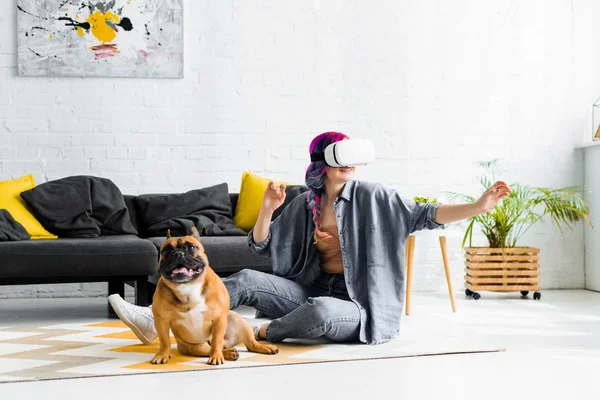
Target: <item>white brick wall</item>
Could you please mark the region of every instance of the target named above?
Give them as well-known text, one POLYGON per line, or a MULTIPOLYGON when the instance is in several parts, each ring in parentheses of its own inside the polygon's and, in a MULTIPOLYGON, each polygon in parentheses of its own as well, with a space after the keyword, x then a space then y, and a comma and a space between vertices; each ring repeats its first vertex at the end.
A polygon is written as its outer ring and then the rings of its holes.
MULTIPOLYGON (((428 0, 284 1, 185 0, 185 78, 180 80, 78 78, 33 78, 16 76, 16 1, 0 2, 0 179, 9 179, 33 172, 38 183, 74 174, 90 174, 112 178, 124 193, 175 192, 226 182, 232 191, 238 191, 242 171, 247 169, 266 176, 301 183, 308 160, 307 149, 312 136, 326 130, 340 130, 352 136, 372 138, 379 154, 376 162, 359 172, 359 177, 395 187, 405 195, 441 196, 442 191, 477 192, 475 164, 480 160, 500 157, 509 165, 505 179, 549 187, 582 183, 581 155, 573 149, 588 132, 588 114, 599 90, 590 54, 596 54, 593 24, 596 7, 589 1, 436 1, 428 0)), ((549 222, 532 230, 523 244, 542 247, 543 288, 580 288, 584 286, 582 227, 562 236, 549 222)), ((417 245, 414 290, 444 290, 445 286, 436 239, 420 239, 417 245)), ((0 288, 0 296, 103 295, 99 285, 76 285, 63 289, 57 287, 0 288)), ((454 285, 458 292, 462 287, 461 226, 453 226, 448 233, 454 285)))

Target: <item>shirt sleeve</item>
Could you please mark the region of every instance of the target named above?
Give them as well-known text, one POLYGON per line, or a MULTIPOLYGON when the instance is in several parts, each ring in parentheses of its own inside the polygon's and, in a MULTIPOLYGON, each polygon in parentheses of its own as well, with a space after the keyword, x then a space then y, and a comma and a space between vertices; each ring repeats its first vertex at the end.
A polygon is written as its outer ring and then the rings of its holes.
POLYGON ((252 251, 257 254, 261 256, 270 257, 271 255, 270 246, 272 234, 271 231, 271 225, 266 239, 258 243, 254 241, 253 234, 254 228, 251 229, 248 235, 247 242, 252 251))
POLYGON ((262 241, 258 243, 254 241, 253 234, 254 228, 251 229, 247 238, 247 242, 252 251, 258 255, 268 257, 274 257, 277 250, 281 243, 294 241, 294 237, 304 238, 304 228, 296 223, 300 211, 306 212, 305 200, 299 195, 284 208, 279 216, 270 222, 269 231, 267 237, 262 241))
POLYGON ((417 202, 404 198, 402 200, 406 205, 411 215, 410 234, 422 230, 431 230, 440 228, 444 229, 446 226, 435 221, 435 216, 439 203, 425 203, 417 202))

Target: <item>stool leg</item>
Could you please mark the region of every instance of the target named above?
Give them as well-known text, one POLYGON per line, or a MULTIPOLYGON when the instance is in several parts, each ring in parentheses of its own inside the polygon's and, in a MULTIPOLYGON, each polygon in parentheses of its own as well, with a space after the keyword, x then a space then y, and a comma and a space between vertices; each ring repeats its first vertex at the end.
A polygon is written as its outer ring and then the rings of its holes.
POLYGON ((443 260, 446 277, 449 294, 452 308, 453 312, 456 312, 455 302, 454 295, 452 287, 449 263, 447 255, 446 244, 446 239, 444 235, 439 237, 440 244, 443 260))
POLYGON ((406 263, 407 267, 406 280, 406 305, 405 314, 408 315, 410 314, 410 302, 412 281, 412 277, 414 257, 414 252, 416 237, 414 236, 409 236, 407 241, 406 254, 406 263))

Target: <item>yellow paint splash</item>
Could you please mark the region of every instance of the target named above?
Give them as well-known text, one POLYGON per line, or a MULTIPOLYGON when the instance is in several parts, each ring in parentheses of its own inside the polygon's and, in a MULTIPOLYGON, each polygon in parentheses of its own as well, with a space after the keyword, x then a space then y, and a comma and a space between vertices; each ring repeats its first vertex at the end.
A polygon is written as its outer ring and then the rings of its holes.
POLYGON ((51 32, 49 35, 50 40, 51 39, 53 38, 53 34, 51 32))
POLYGON ((115 25, 120 22, 120 18, 115 14, 108 11, 102 14, 98 9, 92 14, 87 17, 87 22, 89 22, 91 26, 92 33, 98 40, 104 44, 110 42, 115 39, 116 35, 116 31, 112 27, 107 24, 107 21, 112 21, 115 25))
POLYGON ((82 37, 86 36, 85 35, 85 31, 79 26, 77 27, 76 28, 76 33, 82 37))

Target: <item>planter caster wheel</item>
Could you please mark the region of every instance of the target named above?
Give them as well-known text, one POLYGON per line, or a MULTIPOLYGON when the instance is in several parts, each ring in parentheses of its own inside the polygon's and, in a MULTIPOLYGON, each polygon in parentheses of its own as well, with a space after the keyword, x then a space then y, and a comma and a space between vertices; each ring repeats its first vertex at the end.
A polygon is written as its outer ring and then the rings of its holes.
POLYGON ((473 293, 470 289, 466 289, 465 291, 465 295, 468 297, 470 297, 474 294, 473 293))
POLYGON ((472 295, 475 300, 476 300, 480 299, 481 295, 479 293, 475 292, 474 291, 472 295))
POLYGON ((536 293, 535 291, 533 296, 534 300, 540 300, 541 298, 541 293, 537 292, 536 293))
POLYGON ((523 297, 526 297, 528 295, 529 291, 522 291, 520 292, 523 297))

